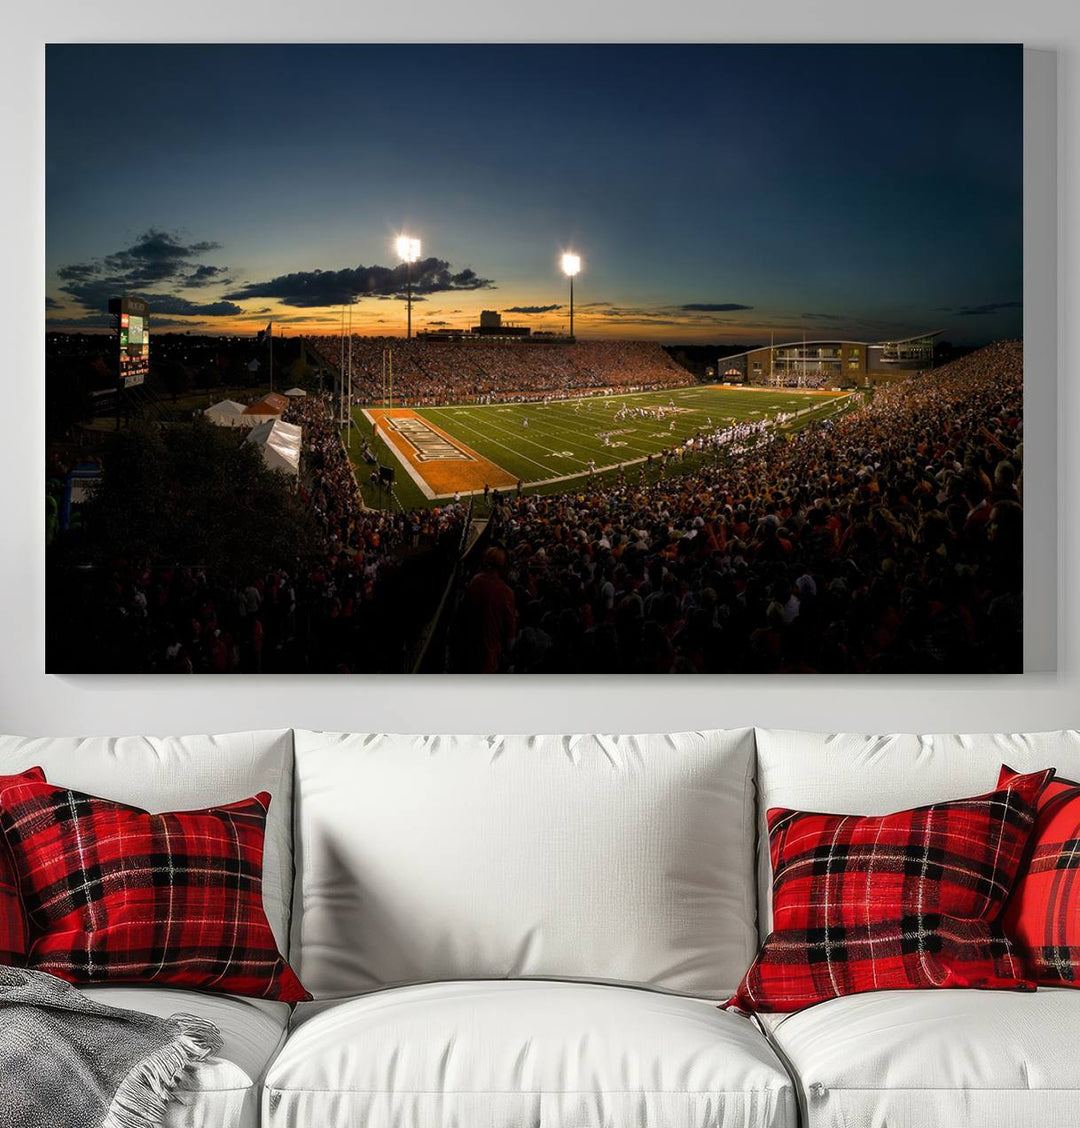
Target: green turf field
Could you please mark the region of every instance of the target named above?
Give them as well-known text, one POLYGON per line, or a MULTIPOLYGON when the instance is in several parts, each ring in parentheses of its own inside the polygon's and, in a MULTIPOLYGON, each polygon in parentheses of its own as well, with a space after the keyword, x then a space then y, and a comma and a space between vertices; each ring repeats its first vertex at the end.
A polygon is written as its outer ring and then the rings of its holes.
MULTIPOLYGON (((700 433, 715 429, 734 421, 771 419, 780 413, 804 412, 785 426, 791 432, 848 405, 844 393, 825 395, 792 391, 696 386, 687 388, 618 396, 597 396, 541 403, 415 408, 417 414, 526 484, 527 489, 545 492, 572 487, 573 479, 588 475, 590 459, 600 471, 621 463, 635 463, 700 433), (622 405, 664 410, 664 418, 614 418, 622 405)), ((405 507, 432 504, 400 467, 395 488, 398 499, 405 507)), ((370 504, 376 496, 366 482, 371 470, 359 457, 361 443, 354 437, 351 454, 357 466, 357 477, 370 504)), ((397 466, 396 454, 379 438, 372 446, 380 460, 397 466)), ((358 407, 354 412, 357 434, 371 439, 371 425, 358 407)))

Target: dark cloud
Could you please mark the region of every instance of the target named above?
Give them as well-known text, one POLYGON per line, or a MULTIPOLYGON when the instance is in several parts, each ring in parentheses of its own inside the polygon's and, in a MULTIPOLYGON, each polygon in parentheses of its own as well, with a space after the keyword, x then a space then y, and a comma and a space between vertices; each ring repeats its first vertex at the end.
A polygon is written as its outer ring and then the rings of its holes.
MULTIPOLYGON (((631 318, 633 320, 653 326, 672 326, 686 328, 688 323, 684 320, 674 318, 650 315, 631 318)), ((619 324, 627 319, 628 315, 620 314, 612 317, 604 316, 594 319, 594 324, 619 324)))
POLYGON ((179 315, 208 317, 235 315, 243 312, 241 307, 229 301, 221 300, 205 303, 195 303, 178 295, 145 293, 140 295, 149 304, 152 321, 159 315, 179 315))
MULTIPOLYGON (((273 278, 264 282, 249 282, 225 296, 238 301, 255 297, 273 297, 290 306, 304 308, 351 304, 365 297, 405 297, 407 287, 407 268, 404 263, 394 267, 378 266, 360 266, 338 270, 319 270, 295 272, 273 278)), ((470 268, 454 272, 447 261, 434 258, 428 258, 412 265, 412 285, 414 296, 441 292, 494 288, 492 280, 481 278, 470 268)))
POLYGON ((449 325, 450 323, 446 321, 442 320, 428 320, 425 324, 430 327, 444 327, 449 325))
POLYGON ((154 229, 150 229, 138 238, 133 245, 125 249, 106 256, 102 263, 107 272, 121 274, 133 273, 145 280, 159 280, 177 277, 192 264, 190 260, 196 256, 220 248, 220 244, 206 241, 187 244, 181 241, 178 234, 154 229))
POLYGON ((47 295, 45 298, 45 307, 47 310, 60 308, 62 303, 59 302, 55 299, 47 295))
POLYGON ((627 320, 668 325, 673 324, 686 325, 696 323, 691 319, 676 316, 681 307, 622 307, 609 304, 592 320, 602 322, 607 319, 618 320, 627 320))
POLYGON ((151 228, 138 237, 130 246, 89 262, 62 265, 55 271, 62 284, 59 289, 90 313, 107 312, 109 298, 135 292, 158 307, 158 312, 207 316, 231 315, 241 310, 230 302, 192 303, 175 295, 161 293, 160 288, 191 287, 224 281, 225 268, 196 262, 197 256, 219 249, 219 244, 208 241, 186 242, 176 233, 151 228))
POLYGON ((506 308, 503 312, 525 314, 541 314, 557 310, 563 307, 559 304, 551 304, 553 305, 533 306, 519 306, 506 308))
POLYGON ((53 329, 72 328, 76 329, 83 328, 115 328, 115 318, 107 314, 94 314, 81 317, 46 318, 46 326, 53 329))
POLYGON ((92 263, 86 264, 71 264, 57 268, 57 276, 64 280, 75 281, 83 281, 91 278, 101 270, 100 266, 92 263))
POLYGON ((228 272, 228 268, 202 264, 184 278, 182 284, 187 287, 195 287, 207 285, 215 282, 220 283, 232 282, 224 277, 228 272))
POLYGON ((616 318, 626 318, 657 317, 662 315, 659 309, 648 309, 640 307, 620 307, 607 303, 604 313, 606 316, 616 318))
MULTIPOLYGON (((86 310, 106 312, 110 298, 121 296, 129 290, 123 279, 103 278, 96 278, 83 281, 72 281, 60 286, 60 289, 86 310)), ((140 293, 139 288, 131 292, 140 293)))
POLYGON ((957 314, 964 316, 976 316, 994 314, 1005 310, 1022 308, 1022 301, 1005 301, 976 306, 962 307, 956 310, 957 314))
MULTIPOLYGON (((68 317, 46 318, 46 326, 50 329, 89 329, 96 328, 115 329, 116 321, 114 314, 90 314, 80 317, 68 317)), ((171 317, 151 317, 151 332, 167 327, 175 327, 192 328, 197 323, 187 319, 171 317)))
POLYGON ((829 313, 804 313, 800 316, 805 319, 837 321, 842 319, 840 315, 829 313))
MULTIPOLYGON (((149 304, 151 315, 219 316, 234 315, 243 312, 242 307, 226 300, 198 303, 176 294, 148 292, 140 288, 134 291, 149 304)), ((107 279, 97 281, 73 284, 61 288, 88 310, 107 311, 109 298, 120 296, 125 292, 126 287, 107 279)))
POLYGON ((731 312, 752 309, 752 306, 730 302, 728 303, 690 303, 679 306, 679 310, 687 312, 731 312))

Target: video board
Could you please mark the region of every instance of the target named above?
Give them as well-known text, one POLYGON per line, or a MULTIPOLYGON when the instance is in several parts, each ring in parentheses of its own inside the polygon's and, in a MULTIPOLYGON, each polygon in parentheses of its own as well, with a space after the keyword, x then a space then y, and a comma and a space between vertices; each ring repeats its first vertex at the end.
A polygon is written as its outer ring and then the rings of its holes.
POLYGON ((128 388, 142 384, 149 372, 149 304, 139 298, 114 299, 110 304, 110 311, 118 314, 119 352, 119 377, 123 387, 128 388))

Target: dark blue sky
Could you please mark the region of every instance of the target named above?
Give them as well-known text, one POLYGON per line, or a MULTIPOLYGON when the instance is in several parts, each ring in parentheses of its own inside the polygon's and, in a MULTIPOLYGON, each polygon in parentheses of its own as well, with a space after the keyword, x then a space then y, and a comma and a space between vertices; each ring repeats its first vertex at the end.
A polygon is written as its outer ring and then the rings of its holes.
POLYGON ((940 327, 954 340, 972 342, 1021 334, 1022 55, 1019 46, 336 46, 58 46, 47 52, 47 253, 49 314, 58 324, 97 317, 110 288, 149 294, 159 322, 251 329, 268 321, 335 329, 343 295, 361 291, 353 311, 354 329, 397 333, 404 327, 391 275, 355 268, 394 267, 393 236, 404 230, 423 239, 423 255, 446 261, 413 316, 416 324, 467 324, 480 308, 548 311, 507 314, 539 327, 565 325, 566 283, 556 267, 560 250, 574 249, 585 259, 576 287, 577 327, 583 334, 728 341, 841 334, 870 339, 940 327), (345 271, 331 284, 315 271, 345 271))

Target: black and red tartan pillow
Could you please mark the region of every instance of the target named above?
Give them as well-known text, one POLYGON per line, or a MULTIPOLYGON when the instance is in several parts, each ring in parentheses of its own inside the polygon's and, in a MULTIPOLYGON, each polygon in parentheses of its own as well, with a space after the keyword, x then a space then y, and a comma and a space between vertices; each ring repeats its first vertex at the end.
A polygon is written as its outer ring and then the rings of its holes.
POLYGON ((208 809, 157 814, 24 777, 0 784, 0 828, 10 851, 24 907, 33 930, 26 965, 77 983, 154 982, 294 1002, 310 998, 278 949, 262 904, 263 844, 269 793, 208 809))
MULTIPOLYGON (((1036 819, 1024 865, 1012 891, 1003 918, 1005 932, 1017 947, 1032 978, 1044 985, 1080 987, 1080 784, 1055 778, 1046 788, 1039 799, 1036 819)), ((1003 766, 998 786, 1007 785, 1018 774, 1003 766)))
MULTIPOLYGON (((25 958, 28 940, 27 928, 11 857, 2 835, 0 833, 0 964, 5 965, 21 964, 25 958)), ((23 773, 9 776, 0 775, 0 789, 4 784, 21 779, 45 780, 45 774, 39 767, 23 773)))
POLYGON ((1053 770, 1016 777, 993 793, 880 816, 851 816, 772 809, 767 813, 773 874, 773 929, 736 993, 724 1006, 748 1013, 793 1011, 830 998, 870 990, 954 987, 1033 989, 999 922, 1035 820, 1035 803, 1053 770))

